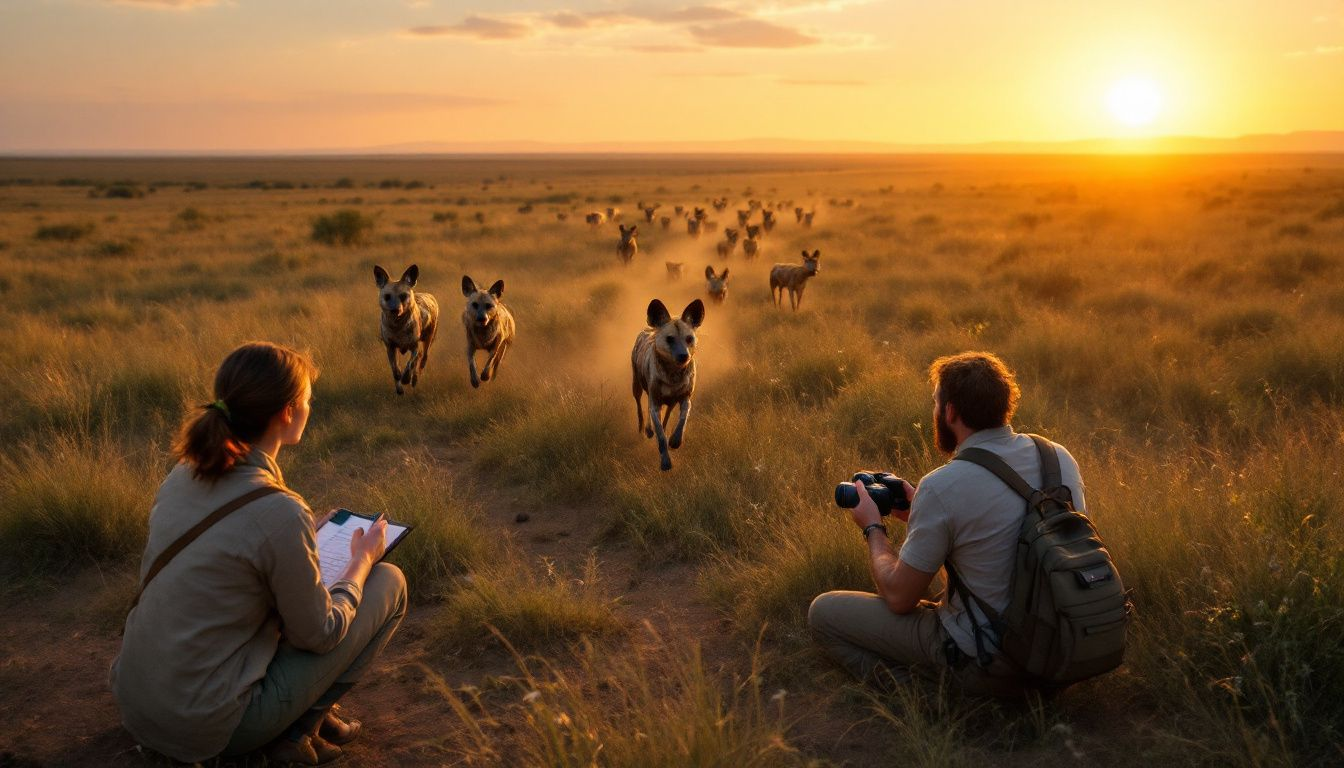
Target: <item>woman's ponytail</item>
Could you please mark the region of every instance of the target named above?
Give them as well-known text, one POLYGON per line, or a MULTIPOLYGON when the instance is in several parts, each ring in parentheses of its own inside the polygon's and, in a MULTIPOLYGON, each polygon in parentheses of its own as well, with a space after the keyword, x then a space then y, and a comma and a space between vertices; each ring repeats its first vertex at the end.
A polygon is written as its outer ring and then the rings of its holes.
POLYGON ((182 424, 174 449, 177 459, 188 464, 197 478, 213 480, 226 474, 245 458, 254 442, 263 436, 275 415, 303 395, 305 385, 317 379, 318 370, 307 356, 292 349, 266 342, 251 342, 236 349, 227 356, 216 375, 214 385, 215 401, 201 407, 182 424))

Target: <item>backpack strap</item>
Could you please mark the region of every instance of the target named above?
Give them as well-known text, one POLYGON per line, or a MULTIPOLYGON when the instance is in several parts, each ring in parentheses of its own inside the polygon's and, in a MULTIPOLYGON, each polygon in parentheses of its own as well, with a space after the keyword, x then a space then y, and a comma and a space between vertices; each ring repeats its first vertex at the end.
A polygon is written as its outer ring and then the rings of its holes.
POLYGON ((954 456, 952 460, 963 460, 980 466, 989 471, 1001 480, 1031 505, 1035 506, 1042 494, 1030 485, 998 455, 985 449, 974 447, 969 447, 961 450, 954 456))
POLYGON ((971 621, 977 656, 977 663, 983 668, 989 666, 993 660, 993 654, 986 646, 985 630, 975 617, 971 606, 978 607, 988 620, 991 628, 995 630, 1001 641, 1004 631, 1004 626, 1001 614, 973 593, 961 578, 949 559, 943 564, 947 574, 948 591, 959 596, 971 621))
POLYGON ((276 485, 266 485, 254 489, 234 499, 220 507, 193 526, 159 554, 149 568, 141 585, 130 605, 130 610, 135 608, 148 585, 155 577, 175 556, 212 526, 234 511, 262 497, 286 490, 276 485))
POLYGON ((1058 454, 1053 444, 1047 439, 1034 433, 1029 436, 1036 445, 1040 459, 1042 478, 1041 489, 1052 489, 1062 485, 1062 476, 1058 454))

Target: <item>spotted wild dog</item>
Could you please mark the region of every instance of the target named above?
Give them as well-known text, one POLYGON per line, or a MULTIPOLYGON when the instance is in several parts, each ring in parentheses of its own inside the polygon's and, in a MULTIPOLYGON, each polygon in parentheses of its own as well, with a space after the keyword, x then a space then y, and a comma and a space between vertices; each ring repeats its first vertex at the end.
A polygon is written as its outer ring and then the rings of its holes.
POLYGON ((815 214, 815 209, 804 214, 802 222, 803 226, 807 228, 812 228, 815 214))
POLYGON ((726 197, 724 198, 717 198, 712 201, 712 205, 716 211, 721 212, 725 210, 728 206, 728 201, 726 197))
POLYGON ((680 217, 684 214, 685 210, 685 206, 681 205, 674 205, 674 212, 676 216, 680 217))
POLYGON ((399 280, 393 284, 388 274, 381 266, 374 265, 374 277, 380 293, 379 303, 381 310, 380 337, 385 346, 397 394, 404 394, 403 385, 408 384, 414 389, 427 361, 428 351, 435 338, 438 324, 439 306, 432 294, 414 291, 419 275, 418 266, 413 264, 407 268, 399 280), (409 358, 404 369, 398 369, 398 353, 409 353, 409 358))
POLYGON ((764 233, 768 234, 772 231, 776 224, 776 213, 767 209, 762 211, 763 220, 762 225, 764 233))
POLYGON ((725 230, 725 240, 720 241, 716 244, 716 248, 719 258, 728 258, 734 251, 740 234, 737 229, 729 228, 725 230))
POLYGON ((647 327, 637 335, 632 352, 632 389, 637 411, 637 429, 649 437, 656 436, 661 459, 660 468, 665 471, 672 468, 669 450, 679 448, 683 438, 696 378, 694 355, 696 347, 696 331, 703 322, 705 311, 703 302, 697 298, 689 304, 678 319, 674 320, 662 302, 654 298, 646 310, 647 327), (673 405, 679 406, 679 421, 670 439, 664 435, 673 405), (642 398, 646 392, 648 396, 649 427, 644 424, 645 413, 642 398), (659 420, 659 408, 664 412, 659 420))
POLYGON ((614 207, 608 207, 606 210, 606 219, 609 221, 614 223, 620 221, 623 215, 621 209, 614 207))
POLYGON ((620 226, 620 240, 617 246, 617 252, 619 257, 624 265, 629 265, 638 251, 638 245, 636 241, 637 229, 637 225, 633 225, 628 228, 622 224, 620 226))
POLYGON ((687 231, 690 236, 698 238, 702 231, 702 227, 703 219, 691 217, 687 219, 687 231))
POLYGON ((782 306, 784 291, 788 291, 791 306, 795 311, 800 304, 806 282, 818 273, 820 252, 816 250, 809 256, 808 251, 802 250, 803 264, 777 264, 772 267, 769 278, 773 301, 778 306, 782 306))
POLYGON ((652 206, 645 206, 641 205, 640 207, 644 214, 647 223, 653 223, 654 219, 655 213, 661 206, 660 204, 655 204, 652 206))
POLYGON ((591 212, 585 215, 585 221, 591 228, 596 228, 605 222, 605 215, 600 212, 591 212))
POLYGON ((671 281, 677 281, 682 277, 683 269, 683 262, 673 262, 667 261, 665 264, 667 271, 668 279, 671 281))
POLYGON ((739 210, 736 211, 739 227, 746 227, 751 217, 753 210, 739 210))
POLYGON ((804 215, 804 209, 800 207, 795 207, 794 211, 797 223, 801 223, 803 219, 804 215))
POLYGON ((660 219, 661 228, 665 231, 669 230, 672 218, 668 216, 661 216, 660 219))
POLYGON ((727 267, 724 268, 721 274, 716 274, 712 265, 707 265, 705 271, 705 275, 707 282, 707 289, 710 299, 717 304, 722 304, 726 297, 728 289, 729 275, 729 271, 727 267))
POLYGON ((496 376, 497 370, 513 341, 515 332, 515 322, 510 312, 500 301, 504 287, 503 279, 498 280, 486 291, 479 290, 471 278, 464 275, 462 281, 462 291, 467 300, 462 316, 462 320, 466 335, 466 350, 472 387, 478 388, 481 381, 489 381, 496 376), (474 354, 479 350, 484 350, 489 354, 483 370, 478 374, 474 354))
POLYGON ((749 260, 755 259, 760 254, 760 244, 759 237, 761 233, 761 225, 750 225, 746 227, 747 232, 747 236, 743 243, 743 249, 744 257, 749 260))

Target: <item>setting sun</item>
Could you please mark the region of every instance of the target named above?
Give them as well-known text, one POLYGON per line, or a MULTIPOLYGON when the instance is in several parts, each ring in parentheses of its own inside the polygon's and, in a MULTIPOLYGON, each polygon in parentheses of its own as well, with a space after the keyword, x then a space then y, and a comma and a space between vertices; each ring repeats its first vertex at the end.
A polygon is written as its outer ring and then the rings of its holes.
POLYGON ((1162 105, 1161 93, 1152 81, 1142 77, 1128 77, 1114 82, 1106 94, 1106 105, 1112 116, 1125 125, 1138 127, 1149 124, 1158 116, 1162 105))

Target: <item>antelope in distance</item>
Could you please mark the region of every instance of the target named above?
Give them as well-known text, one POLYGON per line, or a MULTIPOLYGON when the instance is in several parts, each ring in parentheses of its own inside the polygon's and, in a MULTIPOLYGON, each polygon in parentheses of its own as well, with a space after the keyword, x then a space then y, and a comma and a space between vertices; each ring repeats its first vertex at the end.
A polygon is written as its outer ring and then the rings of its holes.
POLYGON ((806 282, 819 272, 820 249, 817 249, 810 256, 806 250, 802 250, 803 264, 776 264, 771 269, 769 279, 773 301, 778 307, 782 307, 783 293, 787 289, 792 309, 796 311, 800 305, 806 282))
POLYGON ((707 265, 705 271, 705 275, 707 283, 707 289, 710 299, 717 304, 722 304, 726 297, 728 289, 729 275, 729 270, 726 266, 720 274, 716 274, 712 265, 707 265))
POLYGON ((746 228, 746 238, 743 242, 743 249, 744 257, 748 260, 753 260, 759 255, 760 247, 759 237, 761 233, 761 225, 748 225, 746 228))
POLYGON ((719 258, 728 258, 734 251, 740 234, 738 230, 730 228, 725 230, 725 240, 719 242, 715 245, 719 258))
POLYGON ((682 277, 683 271, 683 263, 667 261, 665 264, 669 281, 678 281, 682 277))
POLYGON ((762 213, 763 218, 762 225, 764 233, 768 234, 772 231, 776 224, 776 216, 775 212, 768 210, 763 210, 762 213))
POLYGON ((660 467, 664 472, 673 468, 668 449, 676 450, 681 445, 696 381, 695 360, 696 332, 703 322, 705 311, 703 302, 697 298, 689 304, 675 321, 661 301, 653 299, 646 310, 646 328, 638 334, 631 353, 632 371, 632 389, 637 411, 637 428, 648 437, 656 436, 661 460, 660 467), (665 431, 674 404, 679 407, 679 421, 670 439, 666 438, 665 431), (642 398, 647 392, 649 427, 645 428, 642 398))
POLYGON ((624 265, 629 265, 638 251, 638 246, 636 241, 637 225, 633 225, 628 228, 624 225, 619 225, 620 231, 620 240, 617 247, 617 252, 619 257, 624 265))

